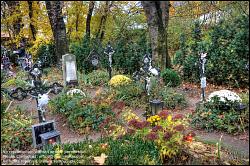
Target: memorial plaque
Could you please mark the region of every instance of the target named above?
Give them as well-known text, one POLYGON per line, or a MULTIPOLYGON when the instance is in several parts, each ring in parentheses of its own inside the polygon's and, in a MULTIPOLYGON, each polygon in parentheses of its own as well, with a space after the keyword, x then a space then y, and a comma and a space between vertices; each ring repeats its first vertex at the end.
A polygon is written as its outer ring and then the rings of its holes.
POLYGON ((41 134, 40 133, 40 137, 42 141, 42 146, 49 145, 49 144, 52 145, 56 144, 61 142, 60 137, 60 132, 59 132, 55 130, 53 131, 48 132, 41 134))
POLYGON ((93 57, 92 61, 91 59, 91 62, 93 66, 97 66, 99 62, 97 58, 96 57, 93 57))
POLYGON ((43 146, 41 137, 40 136, 40 135, 48 132, 55 131, 55 122, 53 121, 50 121, 41 123, 33 125, 32 126, 32 133, 33 141, 33 145, 35 148, 43 146))
POLYGON ((63 73, 64 83, 65 86, 70 85, 78 85, 77 75, 76 60, 75 55, 71 54, 67 54, 62 56, 63 66, 62 64, 63 69, 63 73))
POLYGON ((206 77, 202 77, 201 80, 201 88, 205 88, 206 86, 206 77))

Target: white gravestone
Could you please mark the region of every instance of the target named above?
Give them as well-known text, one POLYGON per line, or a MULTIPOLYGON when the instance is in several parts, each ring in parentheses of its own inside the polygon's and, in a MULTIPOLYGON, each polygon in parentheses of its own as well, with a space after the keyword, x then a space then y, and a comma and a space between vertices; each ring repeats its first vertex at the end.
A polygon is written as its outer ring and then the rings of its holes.
POLYGON ((78 83, 77 79, 77 75, 76 60, 75 55, 71 54, 66 54, 62 56, 62 60, 63 66, 62 64, 63 70, 63 75, 64 83, 65 87, 67 85, 74 84, 72 85, 77 85, 78 83))

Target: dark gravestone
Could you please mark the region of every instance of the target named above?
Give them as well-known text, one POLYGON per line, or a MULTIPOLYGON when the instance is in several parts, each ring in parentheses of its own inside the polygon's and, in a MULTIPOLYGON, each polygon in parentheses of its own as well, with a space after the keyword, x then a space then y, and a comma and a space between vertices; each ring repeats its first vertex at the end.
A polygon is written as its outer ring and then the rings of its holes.
MULTIPOLYGON (((37 148, 44 146, 45 145, 42 143, 46 141, 42 140, 41 135, 45 133, 56 131, 55 126, 55 122, 53 121, 49 121, 47 122, 40 123, 38 124, 32 125, 32 129, 33 145, 36 149, 37 148)), ((56 140, 61 140, 57 138, 56 140)), ((45 138, 44 136, 43 139, 45 138)), ((58 138, 58 135, 57 136, 58 138)))
POLYGON ((97 69, 100 65, 100 55, 94 50, 92 50, 87 58, 87 61, 91 64, 94 69, 97 69))

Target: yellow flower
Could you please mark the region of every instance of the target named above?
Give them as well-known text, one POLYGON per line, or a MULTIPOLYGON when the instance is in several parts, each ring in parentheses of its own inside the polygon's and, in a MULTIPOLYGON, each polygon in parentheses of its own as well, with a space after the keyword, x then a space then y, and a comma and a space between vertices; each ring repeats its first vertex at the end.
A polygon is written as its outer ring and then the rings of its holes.
POLYGON ((172 119, 172 116, 170 114, 167 118, 167 119, 170 123, 172 119))
POLYGON ((133 81, 129 78, 123 75, 116 75, 114 76, 113 76, 109 82, 109 85, 114 86, 114 87, 127 84, 133 81))
POLYGON ((55 154, 54 157, 56 160, 61 159, 61 158, 60 154, 55 154))

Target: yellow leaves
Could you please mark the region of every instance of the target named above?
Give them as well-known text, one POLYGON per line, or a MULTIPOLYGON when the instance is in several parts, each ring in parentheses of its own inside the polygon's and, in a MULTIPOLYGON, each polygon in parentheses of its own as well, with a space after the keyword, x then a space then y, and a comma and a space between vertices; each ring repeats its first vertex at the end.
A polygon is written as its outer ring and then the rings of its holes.
POLYGON ((173 147, 162 146, 161 150, 160 151, 161 158, 167 157, 170 158, 176 155, 178 151, 178 149, 173 147))
POLYGON ((114 125, 114 127, 113 125, 114 129, 111 133, 111 137, 112 135, 115 139, 120 136, 125 134, 126 133, 125 128, 119 125, 114 125))
POLYGON ((123 113, 123 117, 127 122, 133 119, 137 119, 138 121, 139 118, 136 114, 132 113, 132 110, 126 110, 124 114, 123 113))
POLYGON ((109 156, 107 156, 103 153, 102 152, 101 156, 94 157, 94 162, 100 165, 104 165, 105 161, 105 159, 109 156))
POLYGON ((59 145, 56 149, 55 153, 54 158, 57 160, 61 159, 61 155, 63 154, 63 150, 61 149, 60 149, 59 145))

